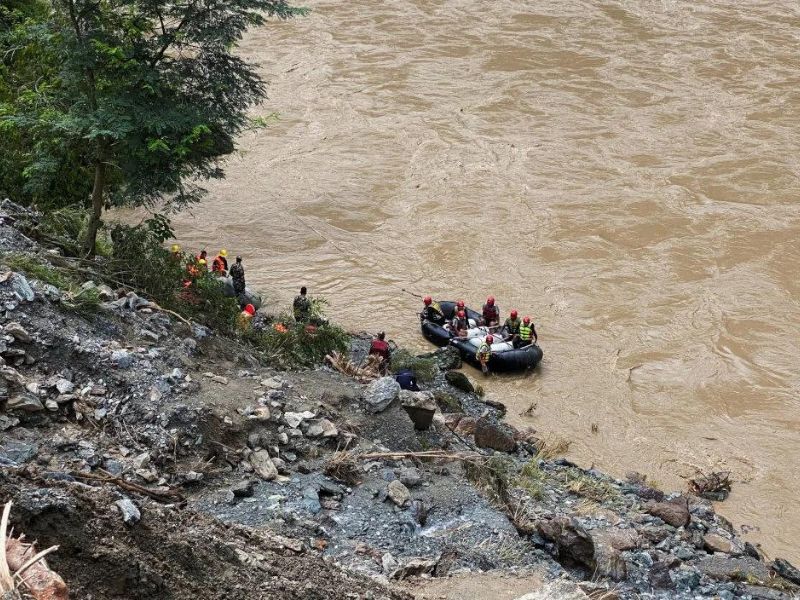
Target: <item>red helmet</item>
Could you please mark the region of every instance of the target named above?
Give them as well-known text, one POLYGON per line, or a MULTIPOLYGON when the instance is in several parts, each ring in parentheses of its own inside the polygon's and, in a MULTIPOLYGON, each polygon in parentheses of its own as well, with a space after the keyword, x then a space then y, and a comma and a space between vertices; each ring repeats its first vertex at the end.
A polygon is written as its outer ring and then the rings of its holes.
POLYGON ((510 316, 512 319, 516 319, 518 315, 517 309, 516 311, 515 309, 510 311, 510 316))
POLYGON ((244 309, 244 313, 245 312, 251 316, 254 316, 256 311, 255 310, 254 306, 251 304, 247 304, 244 309))
POLYGON ((528 324, 531 322, 531 318, 529 316, 525 316, 523 320, 523 323, 527 325, 528 324))
POLYGON ((424 304, 427 306, 431 304, 432 303, 432 299, 431 296, 425 296, 423 300, 424 304))
POLYGON ((465 304, 463 300, 458 300, 457 303, 457 307, 459 310, 463 310, 465 308, 465 304))
POLYGON ((485 338, 486 343, 491 344, 493 343, 494 339, 492 335, 490 334, 491 335, 487 335, 486 340, 485 338))
POLYGON ((489 296, 487 299, 487 303, 489 306, 493 306, 495 302, 495 300, 493 296, 489 296))
POLYGON ((457 315, 459 319, 460 318, 465 318, 466 316, 465 312, 462 310, 463 311, 458 311, 457 315))

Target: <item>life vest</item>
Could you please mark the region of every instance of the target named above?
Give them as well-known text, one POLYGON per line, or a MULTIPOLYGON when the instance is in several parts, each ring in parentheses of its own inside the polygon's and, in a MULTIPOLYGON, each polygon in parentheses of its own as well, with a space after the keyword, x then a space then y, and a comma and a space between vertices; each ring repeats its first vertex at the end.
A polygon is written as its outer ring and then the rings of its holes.
POLYGON ((485 322, 496 321, 499 319, 499 311, 497 305, 489 306, 488 304, 484 304, 482 312, 482 315, 485 322))
POLYGON ((478 349, 476 353, 476 357, 479 361, 483 362, 489 360, 491 356, 491 347, 486 342, 482 342, 478 349))
POLYGON ((250 329, 253 317, 252 315, 245 311, 239 313, 237 320, 237 326, 240 331, 246 331, 250 329))
POLYGON ((225 272, 225 261, 220 255, 214 258, 212 265, 212 272, 225 272))
POLYGON ((467 318, 463 319, 457 318, 453 320, 453 327, 457 330, 465 330, 469 329, 469 323, 467 318))
POLYGON ((442 309, 439 303, 434 301, 430 306, 429 308, 434 311, 440 315, 444 316, 442 309))
POLYGON ((525 341, 529 341, 532 339, 533 331, 533 324, 525 325, 524 323, 519 326, 519 335, 521 340, 525 341))

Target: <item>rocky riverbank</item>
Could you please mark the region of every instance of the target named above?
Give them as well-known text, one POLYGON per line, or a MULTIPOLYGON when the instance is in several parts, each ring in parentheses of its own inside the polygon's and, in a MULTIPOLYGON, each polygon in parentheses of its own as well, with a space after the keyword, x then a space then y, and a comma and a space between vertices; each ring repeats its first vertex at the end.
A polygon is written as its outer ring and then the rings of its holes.
MULTIPOLYGON (((198 325, 188 326, 135 295, 97 286, 102 303, 92 311, 74 309, 58 288, 25 273, 0 268, 1 325, 0 502, 14 501, 14 528, 45 546, 61 545, 47 560, 79 598, 409 598, 396 582, 498 570, 513 574, 533 574, 546 585, 590 598, 724 598, 779 599, 797 597, 800 573, 783 560, 767 561, 757 548, 739 539, 731 525, 705 499, 659 491, 634 474, 623 482, 558 458, 539 432, 515 430, 503 423, 503 405, 485 402, 459 370, 459 358, 448 352, 435 353, 433 374, 421 393, 401 392, 391 378, 360 382, 325 366, 299 371, 277 370, 251 346, 198 325), (431 427, 418 431, 409 415, 434 411, 431 427)), ((22 253, 47 261, 50 254, 2 219, 0 245, 5 260, 22 253)), ((356 362, 365 352, 365 339, 354 335, 351 354, 356 362)))

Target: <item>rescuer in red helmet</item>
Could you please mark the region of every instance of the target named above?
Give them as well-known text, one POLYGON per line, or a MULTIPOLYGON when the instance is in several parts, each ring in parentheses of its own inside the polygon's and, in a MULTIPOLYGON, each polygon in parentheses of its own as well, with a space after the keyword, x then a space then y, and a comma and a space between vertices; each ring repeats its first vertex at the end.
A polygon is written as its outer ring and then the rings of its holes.
POLYGON ((482 313, 482 325, 489 327, 498 327, 500 318, 499 308, 495 305, 495 300, 493 296, 489 296, 486 302, 483 306, 482 313))
POLYGON ((513 341, 518 337, 521 320, 519 319, 517 310, 512 309, 510 313, 510 317, 506 319, 503 327, 505 335, 505 341, 513 341))
POLYGON ((426 320, 438 325, 443 326, 445 325, 446 320, 441 307, 438 302, 434 302, 430 296, 425 296, 423 300, 424 304, 424 307, 420 315, 421 320, 425 321, 426 320))
POLYGON ((523 319, 519 329, 519 333, 514 347, 520 348, 535 344, 538 340, 538 336, 536 332, 534 324, 529 316, 525 316, 523 319))
POLYGON ((476 358, 480 363, 482 371, 485 375, 489 375, 489 363, 492 353, 491 346, 494 341, 493 335, 488 334, 476 351, 476 358))

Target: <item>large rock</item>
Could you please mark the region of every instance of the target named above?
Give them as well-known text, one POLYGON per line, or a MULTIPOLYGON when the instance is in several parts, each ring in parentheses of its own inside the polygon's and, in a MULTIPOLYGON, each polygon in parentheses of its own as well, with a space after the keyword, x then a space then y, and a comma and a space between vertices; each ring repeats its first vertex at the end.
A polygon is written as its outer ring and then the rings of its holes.
POLYGON ((572 562, 594 569, 594 543, 589 533, 574 520, 567 517, 559 517, 549 520, 541 520, 536 523, 537 530, 540 536, 549 541, 555 543, 560 562, 572 562))
POLYGON ((9 398, 6 404, 6 410, 13 411, 30 413, 43 411, 44 407, 39 399, 31 394, 25 393, 21 393, 9 398))
POLYGON ((740 558, 731 558, 722 554, 717 554, 701 560, 696 565, 700 572, 713 579, 727 581, 734 579, 752 582, 766 582, 770 577, 770 571, 766 565, 750 557, 740 558))
POLYGON ((4 381, 15 384, 21 387, 25 386, 26 382, 24 377, 15 369, 13 367, 5 366, 0 366, 0 376, 4 381))
POLYGON ((313 419, 316 415, 314 412, 308 411, 301 412, 285 412, 283 416, 284 421, 290 428, 295 429, 299 427, 305 420, 313 419))
POLYGON ((684 527, 688 525, 690 521, 690 514, 688 506, 688 502, 685 497, 681 497, 675 500, 666 502, 648 502, 645 507, 646 512, 661 519, 666 523, 674 527, 684 527))
POLYGON ((594 571, 600 576, 609 578, 615 581, 624 581, 627 577, 627 566, 619 550, 608 544, 597 539, 593 539, 594 547, 594 571))
POLYGON ((459 435, 466 436, 474 434, 476 428, 477 420, 473 417, 465 416, 460 419, 454 431, 459 435))
POLYGON ((254 471, 258 476, 267 481, 274 480, 278 475, 277 467, 275 466, 266 450, 261 450, 251 453, 249 461, 252 466, 254 471))
POLYGON ((638 548, 641 544, 641 537, 634 528, 629 529, 612 528, 606 529, 592 530, 592 537, 596 544, 607 545, 618 551, 626 551, 638 548))
POLYGON ((399 395, 402 405, 414 424, 416 430, 423 431, 429 429, 437 408, 436 402, 432 393, 427 391, 414 392, 402 389, 399 395))
POLYGON ((516 443, 512 432, 498 423, 494 422, 487 417, 482 417, 477 420, 474 433, 475 442, 477 446, 505 452, 512 452, 516 447, 516 443))
POLYGON ((35 294, 28 281, 21 273, 13 273, 8 280, 12 290, 20 300, 31 302, 35 299, 35 294))
POLYGON ((29 343, 32 341, 32 337, 20 323, 14 322, 8 322, 3 329, 4 333, 12 336, 17 341, 23 343, 29 343))
POLYGON ((731 541, 715 533, 710 533, 703 536, 703 545, 704 549, 710 552, 722 552, 720 553, 730 554, 732 550, 732 545, 731 541))
POLYGON ((306 435, 309 437, 315 437, 332 438, 338 436, 338 430, 334 424, 330 420, 322 418, 310 424, 306 431, 306 435))
POLYGON ((134 357, 131 353, 126 350, 116 350, 112 352, 111 359, 116 366, 121 369, 128 369, 133 365, 134 361, 134 357))
POLYGON ((401 390, 400 384, 393 378, 386 376, 378 379, 370 384, 364 392, 363 397, 369 411, 375 413, 382 412, 398 398, 401 390))
POLYGON ((411 498, 409 490, 398 480, 393 480, 388 484, 387 491, 387 495, 397 506, 402 507, 408 504, 411 498))
POLYGON ((800 571, 785 559, 776 558, 772 565, 772 569, 780 576, 789 581, 800 586, 800 571))
POLYGON ((401 580, 407 577, 418 576, 432 573, 438 564, 438 560, 422 558, 411 558, 401 567, 392 572, 389 576, 390 579, 396 579, 401 580))
POLYGON ((459 371, 451 370, 446 372, 445 378, 448 383, 454 387, 464 392, 471 393, 475 391, 473 386, 468 377, 459 371))

